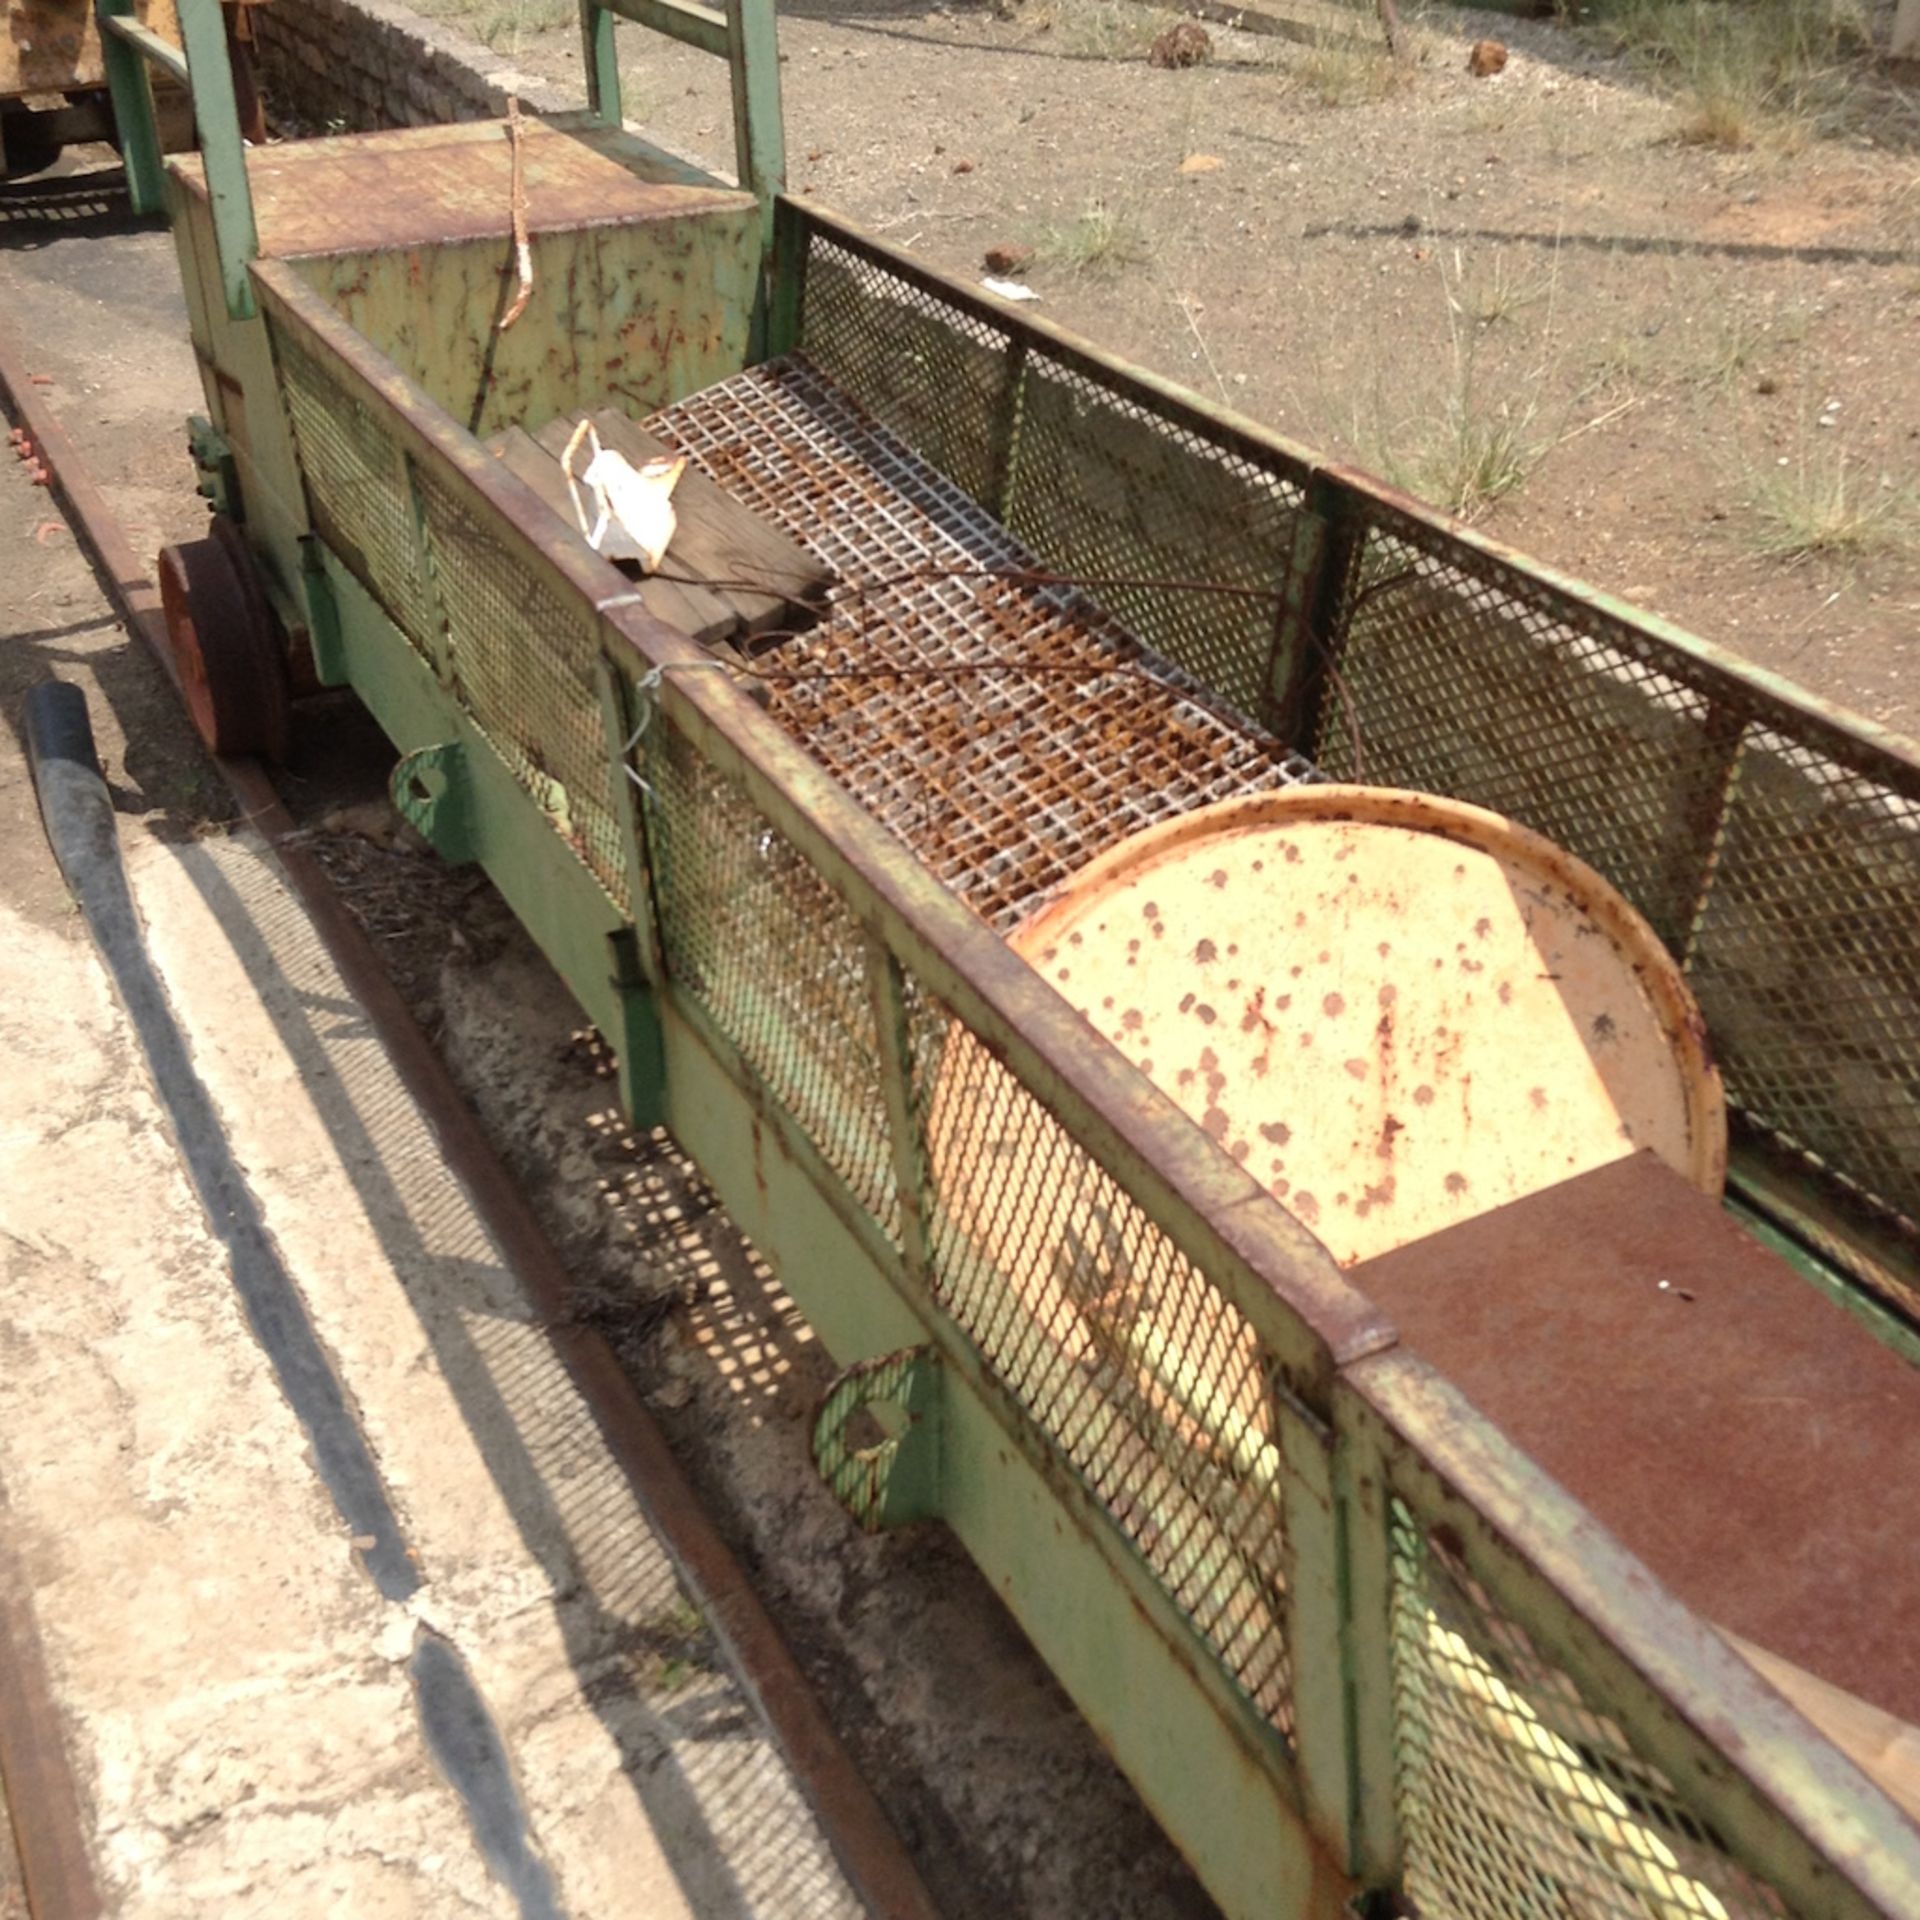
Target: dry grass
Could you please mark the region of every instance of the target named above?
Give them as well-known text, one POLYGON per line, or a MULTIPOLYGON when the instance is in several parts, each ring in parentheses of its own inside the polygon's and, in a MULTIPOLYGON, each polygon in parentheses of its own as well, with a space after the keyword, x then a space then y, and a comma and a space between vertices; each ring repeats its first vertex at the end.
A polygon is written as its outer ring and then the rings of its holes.
POLYGON ((1462 274, 1448 289, 1448 299, 1455 312, 1485 328, 1513 320, 1521 312, 1548 299, 1552 290, 1551 276, 1544 272, 1529 272, 1518 266, 1508 254, 1494 254, 1490 268, 1462 274))
POLYGON ((1049 34, 1054 51, 1073 57, 1118 61, 1144 61, 1154 40, 1185 16, 1139 4, 1137 0, 1036 0, 1021 10, 1021 18, 1031 29, 1049 34))
POLYGON ((1413 82, 1414 64, 1395 59, 1378 39, 1370 41, 1356 33, 1330 29, 1308 45, 1283 57, 1295 85, 1327 107, 1342 108, 1378 103, 1396 95, 1413 82))
POLYGON ((1920 539, 1920 520, 1912 487, 1862 471, 1841 445, 1815 447, 1804 444, 1796 455, 1777 457, 1773 466, 1754 466, 1745 477, 1744 490, 1752 518, 1749 534, 1753 552, 1790 563, 1820 557, 1851 561, 1879 553, 1912 553, 1920 539))
POLYGON ((1847 67, 1870 44, 1860 0, 1600 0, 1590 30, 1672 92, 1681 110, 1675 133, 1684 142, 1737 151, 1762 141, 1791 150, 1844 122, 1849 107, 1847 67))
POLYGON ((505 0, 504 4, 487 7, 474 13, 476 37, 493 51, 514 55, 527 37, 556 30, 573 24, 579 19, 578 6, 571 0, 505 0))
POLYGON ((1134 216, 1096 199, 1088 202, 1082 212, 1072 218, 1040 229, 1034 236, 1035 254, 1042 262, 1072 274, 1090 277, 1110 276, 1147 260, 1150 248, 1144 228, 1134 216))

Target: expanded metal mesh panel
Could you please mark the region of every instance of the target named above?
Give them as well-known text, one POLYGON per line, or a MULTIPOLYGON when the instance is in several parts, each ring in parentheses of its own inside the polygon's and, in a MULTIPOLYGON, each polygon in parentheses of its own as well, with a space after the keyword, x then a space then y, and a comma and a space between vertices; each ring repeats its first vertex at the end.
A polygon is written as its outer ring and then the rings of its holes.
POLYGON ((374 409, 348 391, 282 328, 273 328, 274 353, 316 527, 332 549, 382 605, 419 651, 431 658, 437 621, 424 576, 402 452, 374 409))
POLYGON ((1393 1693, 1396 1723, 1396 1792, 1404 1845, 1404 1885, 1413 1905, 1429 1920, 1781 1920, 1788 1910, 1776 1893, 1737 1864, 1662 1772, 1638 1754, 1620 1726, 1589 1704, 1567 1673, 1542 1657, 1520 1625, 1495 1606, 1457 1558, 1396 1500, 1393 1515, 1393 1693))
MULTIPOLYGON (((1671 949, 1687 963, 1735 1111, 1880 1214, 1920 1233, 1920 776, 1903 785, 1851 769, 1791 734, 1792 712, 1567 594, 1379 505, 1374 505, 1344 594, 1336 670, 1325 687, 1314 754, 1330 775, 1451 794, 1515 817, 1586 859, 1642 910, 1671 949)), ((1847 1255, 1862 1276, 1884 1286, 1880 1272, 1847 1255)))
POLYGON ((1820 1159, 1920 1232, 1920 848, 1920 803, 1770 731, 1755 728, 1743 745, 1716 869, 1699 926, 1691 972, 1732 1097, 1756 1121, 1820 1159))
POLYGON ((957 309, 875 262, 816 234, 808 248, 802 335, 809 359, 932 467, 980 505, 993 507, 1011 423, 1010 396, 1014 377, 1009 334, 957 309))
POLYGON ((926 1147, 930 1204, 925 1209, 936 1292, 1002 1381, 1100 1499, 1256 1706, 1284 1733, 1292 1724, 1286 1617, 1286 1538, 1270 1381, 1249 1325, 1043 1105, 930 996, 917 996, 912 1045, 915 1103, 926 1147))
POLYGON ((1275 653, 1281 593, 1289 570, 1302 491, 1297 479, 1220 447, 1193 424, 1175 425, 1133 394, 1035 352, 1028 357, 1020 390, 1019 427, 1005 519, 1011 531, 1058 572, 1087 582, 1088 592, 1146 643, 1243 714, 1267 717, 1276 707, 1275 653))
POLYGON ((1200 805, 1312 777, 1312 767, 1272 738, 1217 711, 1188 677, 1144 650, 1130 633, 1072 589, 1029 583, 1036 558, 803 359, 757 367, 653 417, 651 428, 836 569, 839 579, 820 624, 761 658, 774 716, 876 816, 907 841, 932 871, 997 926, 1008 927, 1093 855, 1136 831, 1200 805))
POLYGON ((646 735, 645 776, 652 794, 651 845, 660 931, 669 974, 701 1003, 770 1094, 792 1115, 857 1199, 891 1236, 898 1231, 898 1208, 864 936, 841 901, 790 843, 672 727, 657 723, 646 735))
POLYGON ((1670 945, 1682 947, 1690 925, 1728 753, 1706 727, 1707 702, 1593 611, 1567 603, 1515 569, 1495 566, 1410 522, 1370 529, 1346 603, 1336 680, 1324 689, 1316 756, 1331 776, 1445 793, 1517 818, 1586 860, 1632 900, 1670 945))
POLYGON ((419 477, 433 583, 446 620, 448 659, 460 697, 470 714, 567 841, 618 903, 627 901, 624 841, 611 799, 612 769, 594 671, 599 649, 596 617, 584 597, 568 594, 530 563, 525 542, 510 540, 468 499, 423 470, 419 477))

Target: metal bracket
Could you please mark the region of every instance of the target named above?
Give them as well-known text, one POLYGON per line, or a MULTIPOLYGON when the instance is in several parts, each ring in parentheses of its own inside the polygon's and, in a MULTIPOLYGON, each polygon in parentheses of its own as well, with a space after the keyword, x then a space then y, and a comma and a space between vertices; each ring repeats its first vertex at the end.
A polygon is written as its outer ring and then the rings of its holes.
POLYGON ((322 687, 339 687, 350 683, 340 612, 326 569, 323 546, 317 536, 309 534, 301 539, 301 581, 306 601, 304 626, 308 636, 316 678, 322 687))
POLYGON ((431 843, 441 858, 454 865, 469 864, 478 858, 467 784, 463 747, 457 741, 430 746, 402 756, 389 778, 390 797, 398 813, 431 843))
POLYGON ((215 512, 238 522, 244 517, 234 453, 227 439, 204 415, 191 415, 187 422, 189 451, 197 471, 196 490, 210 502, 215 512))
POLYGON ((868 1533, 940 1514, 940 1359, 932 1346, 918 1346, 863 1360, 844 1370, 830 1385, 815 1414, 812 1448, 816 1468, 842 1503, 868 1533), (850 1446, 846 1429, 856 1413, 872 1412, 888 1436, 870 1447, 850 1446))

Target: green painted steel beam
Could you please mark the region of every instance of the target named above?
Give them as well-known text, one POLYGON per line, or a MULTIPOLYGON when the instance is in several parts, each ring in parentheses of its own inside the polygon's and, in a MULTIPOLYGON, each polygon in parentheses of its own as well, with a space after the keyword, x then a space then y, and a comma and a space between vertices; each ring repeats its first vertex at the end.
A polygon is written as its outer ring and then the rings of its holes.
POLYGON ((614 10, 596 0, 581 0, 580 15, 583 58, 590 112, 607 124, 619 126, 623 116, 622 88, 617 49, 617 20, 614 10))
POLYGON ((597 0, 603 9, 710 55, 726 58, 729 51, 727 16, 719 10, 692 0, 597 0))
MULTIPOLYGON (((164 162, 146 64, 147 40, 159 38, 133 17, 133 0, 97 0, 96 14, 101 28, 102 56, 133 212, 144 215, 160 211, 164 205, 164 162)), ((171 72, 173 61, 180 61, 179 79, 185 80, 184 61, 174 49, 161 43, 171 72)))
POLYGON ((133 49, 145 62, 162 70, 183 86, 190 84, 187 61, 182 52, 130 13, 109 13, 102 11, 99 22, 103 30, 133 49))
POLYGON ((218 0, 177 0, 177 11, 198 137, 211 206, 227 310, 236 319, 249 317, 255 312, 248 268, 258 252, 258 240, 226 35, 218 0))

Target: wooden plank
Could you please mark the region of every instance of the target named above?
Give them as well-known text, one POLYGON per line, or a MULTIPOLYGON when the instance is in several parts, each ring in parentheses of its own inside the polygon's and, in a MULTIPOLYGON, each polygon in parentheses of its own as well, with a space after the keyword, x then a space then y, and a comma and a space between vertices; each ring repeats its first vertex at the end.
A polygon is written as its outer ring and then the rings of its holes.
POLYGON ((1720 1632, 1756 1669, 1914 1821, 1920 1825, 1920 1730, 1723 1628, 1720 1632))
MULTIPOLYGON (((767 582, 767 588, 716 585, 713 590, 735 610, 747 634, 806 628, 817 615, 817 603, 835 578, 832 570, 691 465, 675 489, 674 502, 679 525, 664 566, 667 572, 693 575, 703 580, 767 582)), ((603 441, 636 465, 671 455, 675 451, 614 409, 600 409, 591 418, 603 441)), ((573 422, 555 420, 542 429, 536 439, 551 452, 564 447, 573 422)))
MULTIPOLYGON (((742 625, 737 611, 724 598, 703 588, 667 579, 651 578, 637 582, 642 601, 656 617, 702 644, 712 646, 728 639, 742 625)), ((579 526, 559 459, 517 425, 484 443, 512 473, 525 482, 570 528, 579 526)), ((611 560, 636 568, 640 557, 639 546, 616 522, 611 523, 601 550, 611 560)), ((568 434, 572 423, 560 422, 568 434)))

